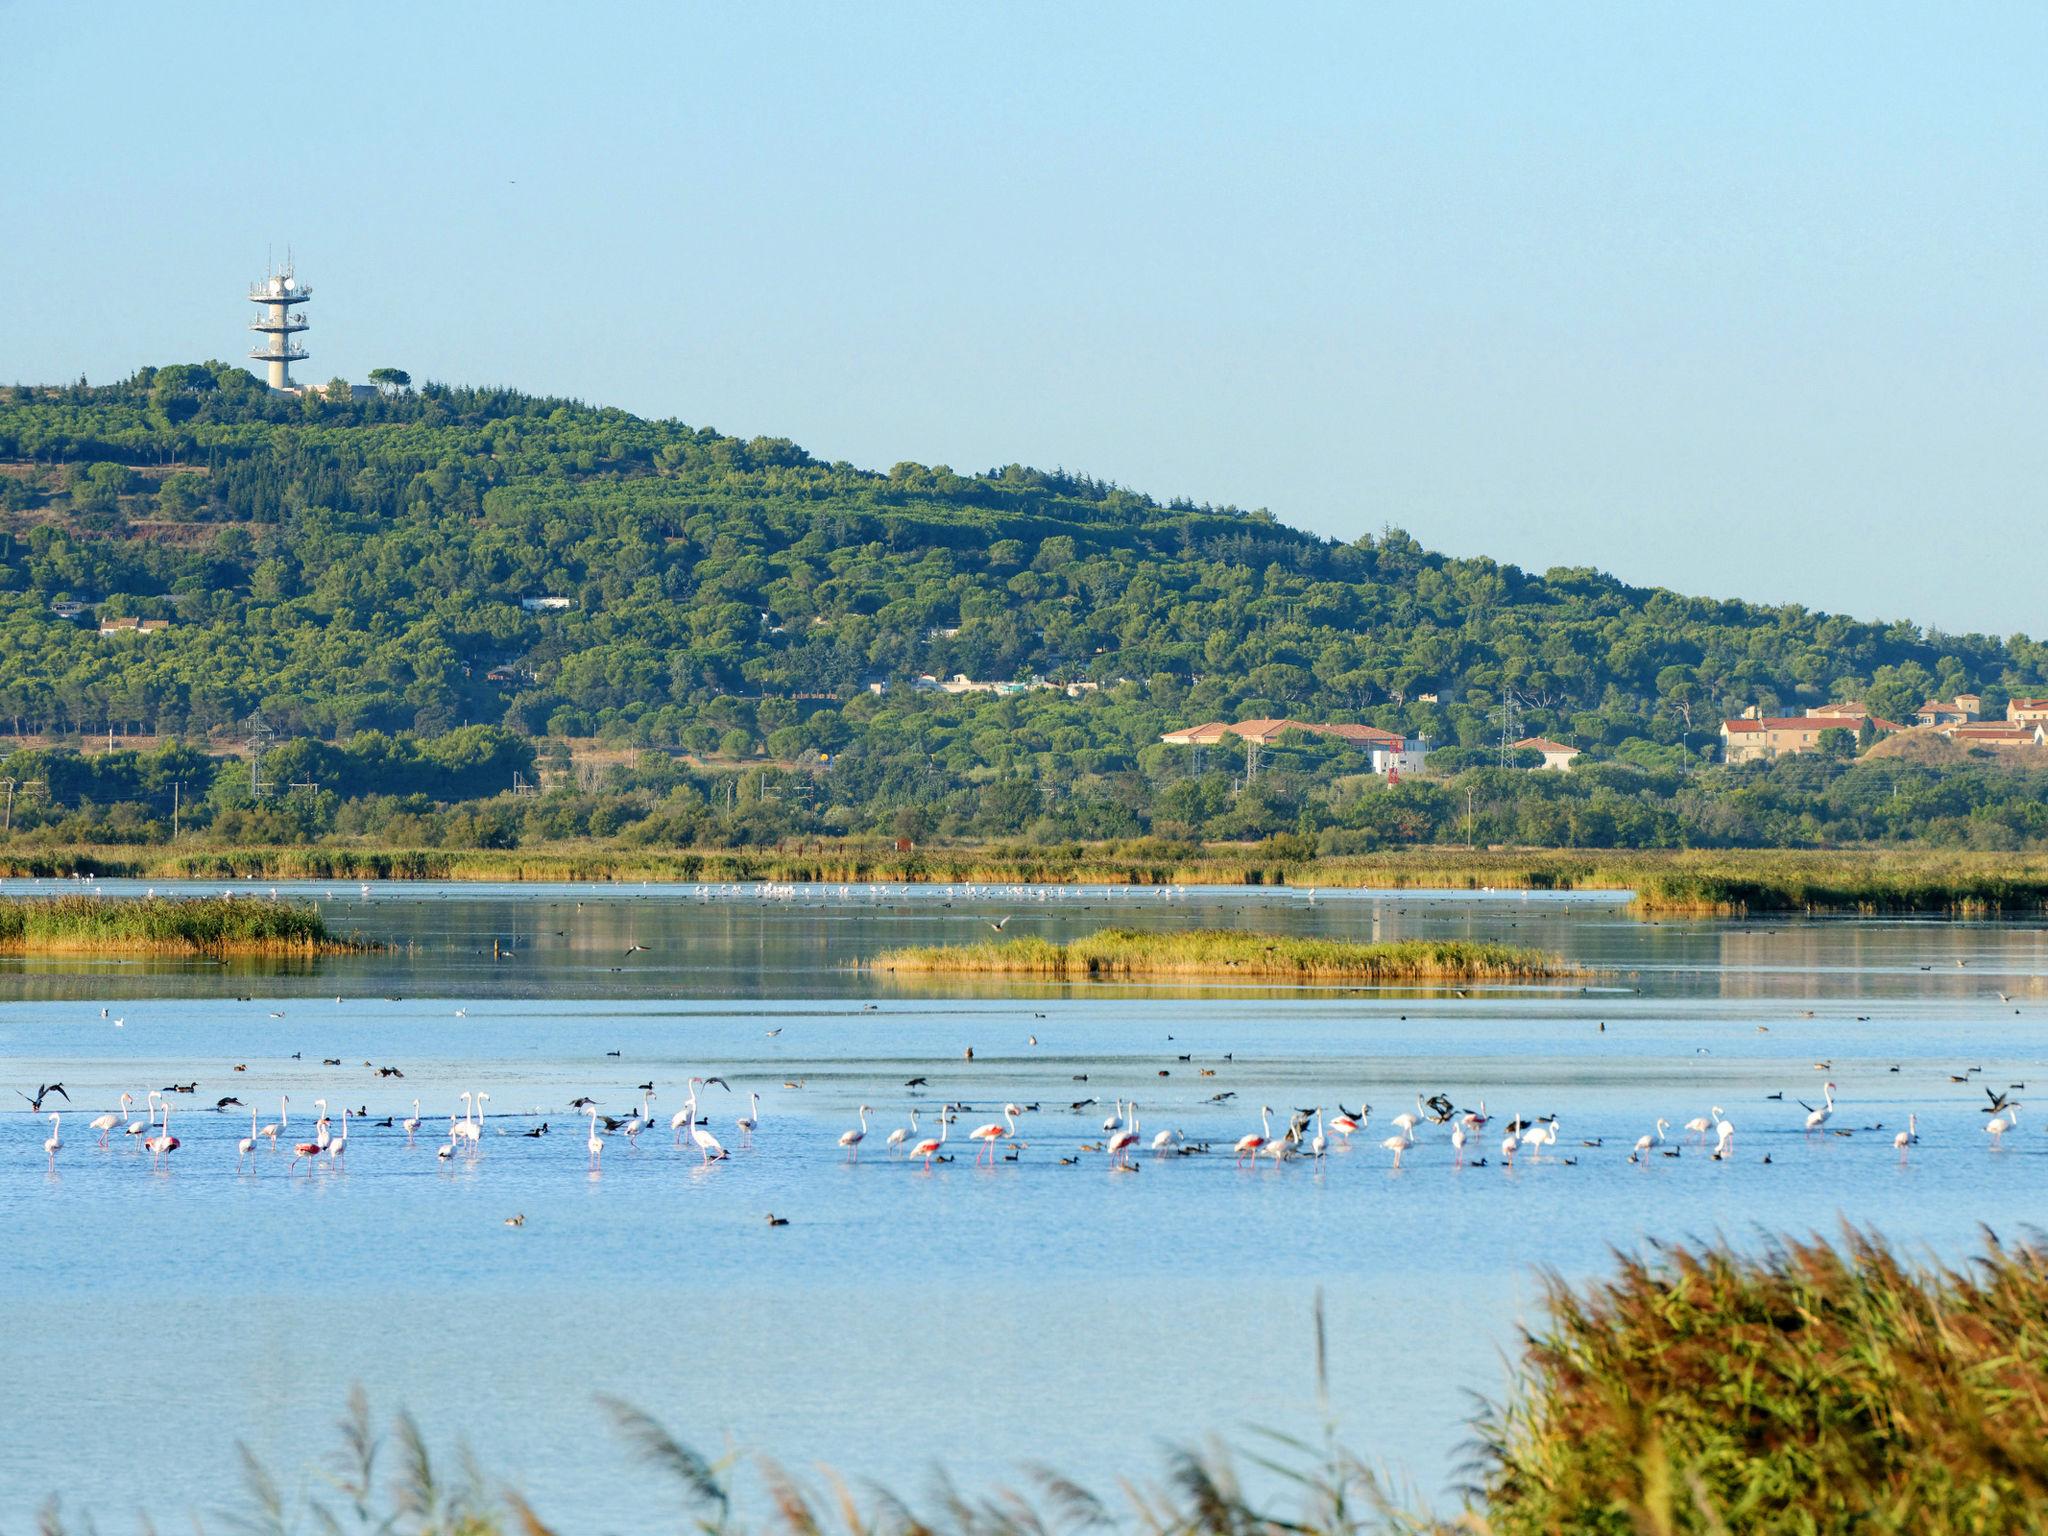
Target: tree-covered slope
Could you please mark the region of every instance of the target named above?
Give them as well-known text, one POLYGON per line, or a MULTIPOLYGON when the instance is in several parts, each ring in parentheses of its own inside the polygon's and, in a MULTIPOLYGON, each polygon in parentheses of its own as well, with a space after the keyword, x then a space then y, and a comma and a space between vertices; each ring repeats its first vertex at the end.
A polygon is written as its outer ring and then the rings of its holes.
POLYGON ((1497 733, 1489 714, 1511 687, 1528 707, 1527 724, 1599 750, 1707 741, 1716 712, 1760 700, 1786 709, 1854 692, 1881 710, 1910 708, 1926 690, 2031 684, 2043 677, 2042 647, 1629 587, 1589 569, 1542 573, 1430 553, 1398 530, 1346 544, 1317 539, 1259 513, 1168 503, 1074 475, 1010 468, 972 475, 907 463, 882 474, 813 460, 801 448, 500 391, 443 389, 350 403, 271 397, 236 367, 152 369, 111 388, 14 389, 1 407, 0 723, 30 729, 130 727, 203 733, 261 713, 275 730, 331 736, 501 720, 525 732, 610 730, 654 743, 795 730, 780 746, 839 745, 850 726, 825 698, 922 673, 1133 681, 1070 710, 1092 747, 1134 749, 1156 726, 1242 712, 1357 718, 1468 743, 1497 733), (153 635, 107 636, 50 612, 61 598, 173 622, 153 635), (567 612, 530 614, 520 598, 566 596, 567 612), (764 697, 793 707, 733 709, 764 697))

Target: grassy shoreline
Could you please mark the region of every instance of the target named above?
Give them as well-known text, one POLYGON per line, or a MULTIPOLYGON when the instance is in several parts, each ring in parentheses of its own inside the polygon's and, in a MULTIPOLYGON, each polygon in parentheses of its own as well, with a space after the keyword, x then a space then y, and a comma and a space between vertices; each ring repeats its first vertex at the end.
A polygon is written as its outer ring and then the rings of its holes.
POLYGON ((150 897, 134 901, 77 895, 42 898, 0 898, 0 954, 128 953, 235 955, 300 955, 363 952, 372 946, 333 935, 318 911, 305 905, 240 897, 150 897))
POLYGON ((504 850, 412 849, 330 844, 219 848, 85 847, 0 849, 0 876, 53 878, 79 874, 165 880, 379 880, 640 883, 744 882, 1206 885, 1265 888, 1511 890, 1633 893, 1640 915, 1734 915, 1795 912, 1930 913, 1970 916, 2048 911, 2048 855, 1875 849, 1647 851, 1407 849, 1371 855, 1293 857, 1256 846, 1179 847, 1154 843, 956 846, 898 851, 893 845, 849 840, 802 849, 640 849, 593 842, 504 850))
POLYGON ((1361 943, 1233 931, 1153 933, 1111 928, 1063 944, 1032 937, 955 946, 908 947, 882 952, 871 963, 872 969, 913 974, 981 974, 1065 979, 1162 977, 1241 978, 1335 981, 1534 979, 1579 974, 1578 969, 1557 956, 1530 948, 1459 940, 1361 943))

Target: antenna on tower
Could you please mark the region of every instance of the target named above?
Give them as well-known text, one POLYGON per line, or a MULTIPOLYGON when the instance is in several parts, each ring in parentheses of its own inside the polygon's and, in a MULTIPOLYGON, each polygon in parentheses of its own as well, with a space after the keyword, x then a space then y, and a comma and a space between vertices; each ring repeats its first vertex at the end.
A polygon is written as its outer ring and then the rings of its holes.
POLYGON ((292 338, 310 326, 304 315, 294 314, 294 306, 310 301, 311 287, 297 282, 290 246, 282 271, 273 266, 272 248, 266 247, 266 279, 250 286, 249 299, 263 307, 262 315, 249 327, 262 338, 248 356, 267 364, 269 388, 287 392, 292 386, 289 371, 291 362, 307 360, 309 352, 292 338))

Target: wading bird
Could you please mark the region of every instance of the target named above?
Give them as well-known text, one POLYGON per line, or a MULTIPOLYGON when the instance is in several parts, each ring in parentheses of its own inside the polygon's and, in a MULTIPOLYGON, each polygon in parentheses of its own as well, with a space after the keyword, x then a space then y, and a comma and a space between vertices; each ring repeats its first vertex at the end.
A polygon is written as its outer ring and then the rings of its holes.
POLYGON ((99 1133, 99 1146, 107 1147, 110 1132, 125 1121, 128 1108, 132 1102, 132 1095, 125 1092, 120 1097, 120 1106, 118 1111, 105 1113, 94 1118, 89 1124, 89 1128, 99 1133))
POLYGON ((1824 1084, 1824 1105, 1817 1108, 1811 1108, 1805 1122, 1805 1129, 1810 1132, 1822 1129, 1832 1117, 1834 1110, 1833 1094, 1837 1085, 1829 1081, 1824 1084))
POLYGON ((951 1116, 942 1109, 940 1117, 940 1131, 938 1137, 926 1137, 915 1143, 910 1150, 910 1157, 924 1157, 927 1170, 931 1167, 932 1161, 944 1145, 951 1116))
POLYGON ((899 1150, 906 1140, 916 1136, 918 1129, 918 1112, 914 1106, 910 1112, 911 1125, 907 1128, 899 1127, 889 1133, 885 1144, 892 1153, 899 1150))
POLYGON ((867 1126, 865 1117, 869 1107, 863 1104, 858 1109, 859 1124, 857 1128, 848 1129, 840 1134, 837 1145, 847 1149, 850 1158, 857 1157, 857 1149, 867 1136, 867 1126))
POLYGON ((1262 1132, 1249 1134, 1239 1139, 1234 1146, 1235 1155, 1240 1164, 1246 1157, 1253 1157, 1270 1141, 1270 1107, 1262 1106, 1262 1132))

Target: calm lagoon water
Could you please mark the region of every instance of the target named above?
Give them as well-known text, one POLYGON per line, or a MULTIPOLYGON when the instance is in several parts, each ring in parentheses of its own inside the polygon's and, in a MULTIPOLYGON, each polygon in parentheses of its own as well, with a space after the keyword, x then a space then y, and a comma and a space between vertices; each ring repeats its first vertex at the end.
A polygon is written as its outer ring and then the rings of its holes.
POLYGON ((1857 920, 1637 923, 1608 898, 992 889, 297 886, 338 924, 389 944, 379 955, 241 965, 79 958, 0 961, 0 1050, 8 1090, 61 1079, 71 1095, 54 1172, 25 1105, 0 1115, 0 1369, 11 1389, 0 1435, 0 1531, 25 1528, 49 1494, 119 1530, 146 1508, 160 1526, 232 1505, 235 1440, 305 1487, 355 1381, 383 1414, 401 1405, 577 1530, 639 1525, 661 1492, 613 1438, 599 1399, 628 1399, 705 1452, 739 1447, 920 1492, 936 1465, 982 1489, 1044 1461, 1101 1486, 1158 1469, 1161 1445, 1316 1430, 1310 1310, 1325 1294, 1337 1430, 1426 1497, 1453 1502, 1474 1394, 1498 1395, 1545 1270, 1597 1274, 1615 1244, 1874 1223, 1917 1254, 1963 1255, 1979 1230, 2041 1224, 2048 1139, 2027 1111, 2002 1150, 1987 1145, 1983 1089, 2048 1077, 2048 935, 2040 924, 1857 920), (1066 937, 1114 920, 1158 927, 1236 924, 1363 937, 1466 935, 1540 944, 1602 970, 1592 983, 1423 990, 905 984, 855 967, 888 944, 977 938, 1007 914, 1007 933, 1066 937), (1116 1096, 1137 1096, 1144 1125, 1226 1143, 1259 1126, 1259 1107, 1373 1105, 1370 1131, 1321 1162, 1239 1169, 1224 1150, 1115 1175, 1084 1153, 1116 1096), (353 1125, 344 1164, 288 1173, 286 1151, 236 1164, 248 1111, 210 1109, 229 1094, 275 1118, 281 1093, 309 1129, 314 1099, 402 1118, 417 1096, 433 1136, 353 1125), (888 1156, 884 1133, 950 1098, 967 1103, 955 1135, 1026 1102, 1018 1161, 924 1167, 888 1156), (84 1123, 120 1094, 197 1080, 173 1107, 181 1148, 163 1174, 124 1136, 102 1151, 84 1123), (1395 1169, 1379 1143, 1392 1116, 1433 1091, 1496 1116, 1463 1168, 1433 1127, 1395 1169), (1737 1157, 1626 1158, 1659 1115, 1679 1124, 1718 1104, 1737 1125, 1737 1157), (588 1169, 576 1094, 624 1115, 652 1080, 657 1128, 588 1169), (666 1130, 692 1075, 716 1075, 702 1103, 732 1157, 707 1167, 666 1130), (1558 1158, 1500 1166, 1504 1120, 1560 1114, 1558 1158), (465 1088, 491 1094, 475 1162, 433 1156, 465 1088), (1826 1076, 1838 1084, 1837 1137, 1799 1129, 1826 1076), (865 1103, 872 1131, 856 1162, 835 1144, 865 1103), (1923 1143, 1902 1162, 1890 1141, 1916 1111, 1923 1143), (732 1124, 759 1091, 761 1128, 748 1146, 732 1124))

